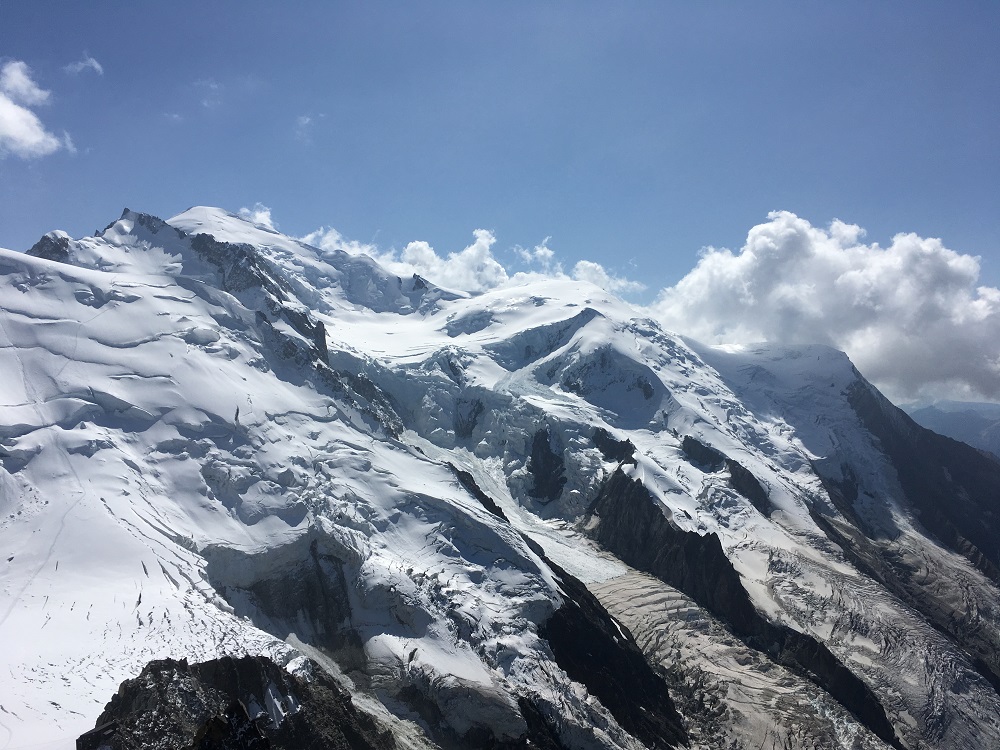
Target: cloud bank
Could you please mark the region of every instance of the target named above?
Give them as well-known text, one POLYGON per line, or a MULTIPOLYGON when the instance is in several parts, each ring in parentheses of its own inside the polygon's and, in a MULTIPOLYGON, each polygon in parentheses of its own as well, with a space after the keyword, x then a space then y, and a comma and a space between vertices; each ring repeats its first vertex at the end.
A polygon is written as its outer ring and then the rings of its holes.
POLYGON ((935 396, 1000 398, 1000 290, 979 285, 979 258, 951 251, 938 240, 898 233, 887 247, 861 242, 865 232, 858 226, 835 220, 824 230, 789 212, 774 212, 766 223, 751 228, 745 245, 737 254, 725 249, 706 248, 695 268, 674 286, 663 290, 651 310, 666 326, 707 343, 746 343, 763 340, 784 343, 825 343, 847 352, 863 374, 897 400, 935 396))
POLYGON ((24 159, 37 158, 51 154, 64 146, 71 151, 75 151, 67 134, 63 140, 48 132, 32 108, 47 104, 51 93, 42 89, 32 79, 30 68, 23 61, 9 61, 0 68, 0 159, 10 154, 24 159))
MULTIPOLYGON (((409 242, 402 251, 381 251, 376 246, 347 240, 334 228, 322 228, 301 238, 305 242, 322 249, 368 254, 397 275, 406 276, 417 274, 444 288, 474 293, 481 292, 501 286, 525 273, 508 268, 492 252, 497 239, 492 231, 477 228, 473 233, 474 242, 460 251, 442 255, 425 241, 409 242)), ((643 290, 645 285, 611 274, 600 264, 590 261, 579 261, 567 275, 547 244, 551 238, 547 238, 531 250, 516 246, 512 248, 512 255, 529 268, 527 273, 558 278, 572 278, 593 283, 615 294, 627 294, 643 290)))

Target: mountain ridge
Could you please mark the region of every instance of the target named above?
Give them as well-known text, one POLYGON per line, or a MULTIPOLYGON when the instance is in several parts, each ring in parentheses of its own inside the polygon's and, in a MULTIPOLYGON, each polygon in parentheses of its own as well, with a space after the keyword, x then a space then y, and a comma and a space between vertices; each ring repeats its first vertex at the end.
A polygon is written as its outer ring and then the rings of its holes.
MULTIPOLYGON (((988 747, 1000 738, 998 595, 992 490, 1000 469, 989 461, 936 484, 937 497, 962 500, 942 516, 915 488, 910 458, 936 476, 968 466, 969 456, 951 457, 875 392, 843 354, 823 347, 707 347, 669 332, 597 286, 564 279, 526 279, 477 295, 451 292, 418 277, 400 279, 366 257, 319 250, 221 210, 196 207, 166 221, 128 210, 94 238, 49 233, 26 255, 1 250, 0 356, 12 377, 0 402, 0 533, 13 553, 1 576, 0 634, 18 645, 2 664, 23 689, 0 696, 9 745, 81 732, 121 681, 154 659, 267 656, 284 665, 307 653, 413 746, 514 741, 540 716, 567 747, 655 746, 606 691, 566 659, 586 648, 550 640, 589 631, 629 641, 677 702, 679 714, 632 696, 669 726, 664 742, 702 747, 755 747, 765 741, 815 747, 988 747), (628 523, 605 488, 626 480, 640 488, 636 507, 683 539, 714 540, 711 566, 727 565, 737 600, 668 576, 654 585, 629 565, 630 536, 651 525, 628 523), (645 611, 626 608, 613 582, 642 586, 645 611), (706 628, 698 634, 653 601, 677 602, 706 628), (672 627, 704 649, 658 650, 672 627), (606 611, 603 627, 584 626, 579 613, 606 611), (635 619, 636 641, 608 612, 635 619), (811 715, 792 694, 813 695, 811 715), (794 649, 771 648, 778 632, 794 649), (768 695, 754 707, 742 697, 768 695)), ((665 536, 664 549, 685 565, 706 566, 665 536)))

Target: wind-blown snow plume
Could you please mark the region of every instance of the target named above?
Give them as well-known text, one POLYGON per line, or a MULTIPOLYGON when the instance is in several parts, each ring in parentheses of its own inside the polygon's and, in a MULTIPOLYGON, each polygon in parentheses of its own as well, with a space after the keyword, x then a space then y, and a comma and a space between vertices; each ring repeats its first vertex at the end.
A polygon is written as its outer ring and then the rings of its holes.
POLYGON ((64 145, 60 139, 46 130, 40 119, 30 108, 48 103, 50 92, 39 87, 32 78, 30 68, 23 61, 9 61, 0 68, 0 159, 9 154, 24 158, 34 158, 49 155, 64 145))
POLYGON ((948 250, 941 241, 910 234, 896 234, 888 248, 861 242, 865 230, 837 220, 824 230, 789 212, 773 212, 767 222, 752 228, 740 253, 708 247, 695 268, 674 286, 663 290, 652 309, 667 326, 703 341, 741 343, 764 340, 786 343, 826 343, 846 351, 866 376, 897 397, 964 392, 993 398, 1000 395, 1000 289, 978 286, 979 258, 948 250))

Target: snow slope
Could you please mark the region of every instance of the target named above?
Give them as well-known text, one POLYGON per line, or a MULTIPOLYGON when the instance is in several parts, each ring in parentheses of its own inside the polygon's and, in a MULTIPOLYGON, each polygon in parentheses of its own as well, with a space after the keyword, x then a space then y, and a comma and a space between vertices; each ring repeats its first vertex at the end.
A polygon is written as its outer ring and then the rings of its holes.
MULTIPOLYGON (((319 250, 220 210, 193 208, 166 222, 129 211, 94 238, 50 234, 28 255, 0 250, 0 506, 0 642, 0 749, 72 738, 89 727, 117 685, 152 659, 265 653, 286 664, 304 650, 326 660, 366 701, 432 743, 485 726, 497 737, 517 738, 525 729, 517 699, 527 697, 555 722, 567 746, 640 747, 606 707, 561 668, 541 630, 566 597, 558 575, 538 551, 586 583, 635 630, 648 657, 682 693, 750 658, 763 675, 778 657, 735 641, 724 619, 663 652, 677 595, 639 595, 629 609, 614 592, 639 580, 632 568, 591 540, 601 523, 591 506, 616 471, 640 482, 656 509, 683 538, 716 536, 753 608, 764 620, 820 643, 872 693, 901 747, 975 748, 1000 746, 1000 700, 975 650, 1000 647, 997 580, 925 528, 888 455, 852 405, 851 394, 867 386, 843 354, 821 347, 708 348, 673 334, 598 287, 563 279, 525 281, 473 296, 444 290, 419 277, 399 279, 366 257, 319 250), (902 558, 921 575, 878 577, 861 560, 902 558), (975 638, 933 619, 948 610, 976 613, 975 638), (465 471, 508 520, 486 508, 457 472, 465 471), (595 439, 598 429, 632 458, 613 455, 595 439), (858 491, 846 503, 832 491, 850 479, 858 491), (914 606, 925 590, 938 611, 914 606)), ((885 746, 862 717, 838 705, 816 675, 794 673, 711 693, 727 708, 715 731, 696 731, 706 716, 685 704, 696 746, 756 746, 768 721, 794 739, 808 711, 824 712, 805 734, 820 747, 885 746), (769 698, 756 719, 744 722, 749 697, 787 688, 798 679, 811 699, 769 698)))

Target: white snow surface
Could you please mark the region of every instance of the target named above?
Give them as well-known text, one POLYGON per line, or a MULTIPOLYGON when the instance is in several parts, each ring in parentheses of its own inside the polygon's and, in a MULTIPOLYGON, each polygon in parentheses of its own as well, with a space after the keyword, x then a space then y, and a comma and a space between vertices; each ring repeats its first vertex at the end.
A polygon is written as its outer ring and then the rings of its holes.
MULTIPOLYGON (((317 539, 355 567, 352 625, 361 636, 374 693, 407 684, 429 690, 456 731, 468 729, 470 695, 495 725, 520 732, 514 695, 526 695, 595 729, 605 747, 637 746, 604 710, 562 674, 536 628, 561 601, 558 582, 521 534, 586 583, 606 582, 623 574, 623 564, 585 539, 577 524, 605 477, 616 468, 593 445, 596 426, 636 445, 636 465, 622 467, 644 483, 677 527, 718 535, 757 607, 769 617, 820 638, 873 688, 910 739, 929 736, 928 706, 939 701, 950 720, 935 747, 967 747, 970 735, 1000 741, 1000 703, 948 641, 847 563, 809 516, 812 505, 836 515, 813 467, 845 456, 867 473, 873 522, 890 524, 924 544, 904 509, 892 469, 846 405, 844 392, 859 377, 844 354, 822 347, 708 348, 670 333, 597 286, 563 279, 521 281, 474 296, 443 290, 420 278, 399 279, 367 257, 322 251, 221 210, 199 206, 162 224, 130 211, 101 234, 68 242, 68 264, 0 251, 0 644, 0 750, 65 742, 89 728, 119 684, 153 658, 262 653, 287 664, 300 651, 241 616, 208 579, 206 558, 219 548, 254 554, 317 539), (396 432, 358 399, 332 392, 303 361, 315 341, 273 309, 260 285, 240 288, 235 271, 221 272, 191 244, 198 234, 250 250, 287 309, 323 323, 331 367, 364 377, 388 395, 405 428, 396 432), (728 472, 704 472, 685 458, 680 445, 686 434, 742 463, 764 486, 776 511, 766 517, 728 485, 728 472), (567 482, 556 501, 534 498, 528 457, 537 430, 548 429, 553 450, 564 455, 567 482), (509 525, 488 512, 458 483, 447 462, 470 472, 510 519, 509 525), (888 644, 844 631, 848 619, 872 633, 893 622, 908 645, 884 659, 888 644), (943 692, 928 652, 968 681, 964 692, 943 692), (278 358, 260 316, 297 354, 278 358)), ((939 550, 942 563, 963 576, 978 575, 964 560, 939 550)), ((253 572, 235 567, 223 571, 232 586, 253 572)))

